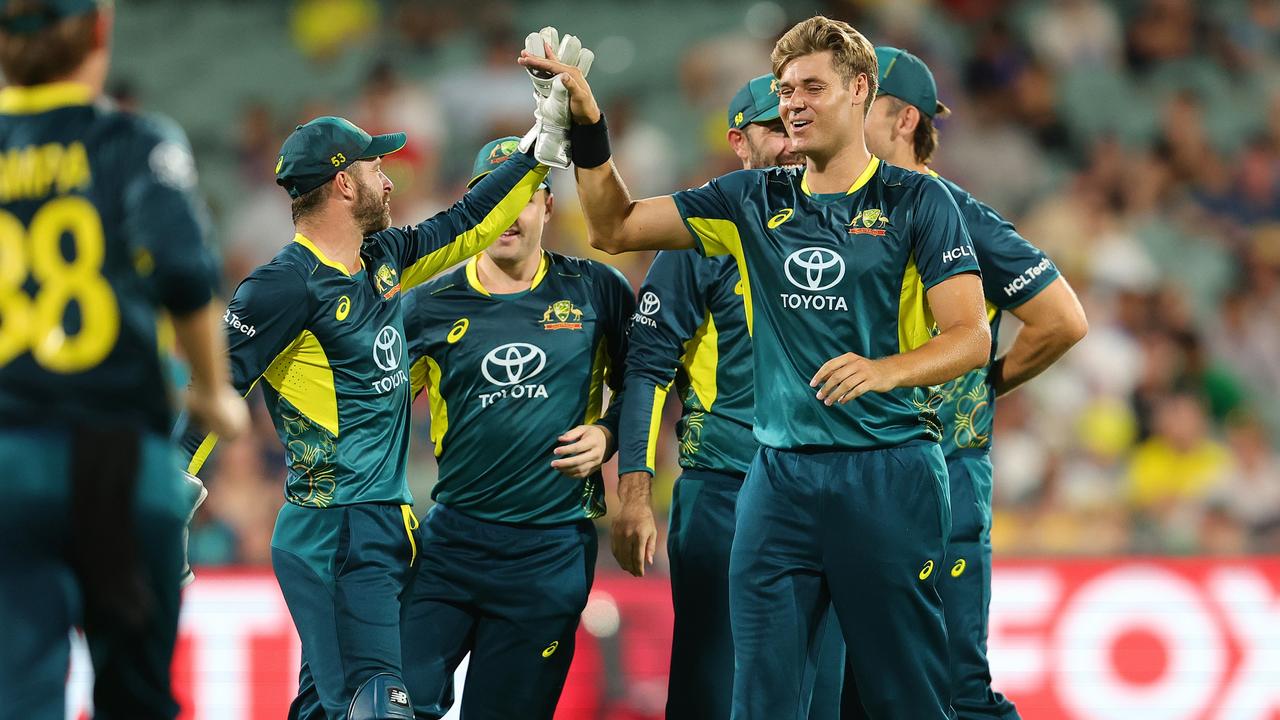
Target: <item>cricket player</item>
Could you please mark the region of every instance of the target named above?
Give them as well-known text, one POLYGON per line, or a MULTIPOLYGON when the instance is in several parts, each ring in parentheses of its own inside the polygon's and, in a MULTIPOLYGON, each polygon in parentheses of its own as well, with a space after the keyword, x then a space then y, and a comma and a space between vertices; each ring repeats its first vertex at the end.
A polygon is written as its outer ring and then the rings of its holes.
POLYGON ((249 420, 244 402, 231 386, 213 298, 217 268, 204 242, 206 230, 196 196, 194 163, 183 131, 164 118, 120 112, 101 97, 111 55, 112 6, 90 0, 0 0, 0 66, 8 86, 0 91, 0 463, 5 467, 0 508, 0 718, 7 720, 60 720, 66 716, 65 688, 72 625, 83 627, 93 661, 95 717, 105 720, 172 720, 180 710, 170 690, 170 666, 177 632, 183 552, 182 536, 191 499, 184 491, 178 456, 167 435, 175 402, 165 372, 175 339, 191 367, 193 382, 186 404, 207 426, 228 436, 240 432, 249 420))
MULTIPOLYGON (((944 574, 937 583, 945 608, 951 657, 952 703, 960 719, 1018 719, 1013 703, 992 689, 986 651, 991 583, 991 540, 992 467, 990 456, 995 399, 1041 373, 1085 335, 1088 323, 1076 295, 1049 258, 1022 237, 1007 220, 954 183, 939 178, 961 210, 983 273, 983 286, 992 339, 988 363, 944 385, 938 414, 944 428, 942 442, 950 481, 952 528, 944 574), (1001 316, 1007 310, 1024 323, 1007 355, 995 361, 996 335, 1001 316)), ((880 88, 866 121, 866 139, 869 150, 889 163, 937 177, 927 166, 939 143, 933 120, 950 112, 938 100, 933 74, 917 56, 894 47, 876 48, 880 88)), ((851 682, 846 684, 846 719, 862 716, 857 685, 851 682)))
MULTIPOLYGON (((286 452, 288 478, 272 541, 272 565, 302 642, 303 662, 291 719, 374 720, 414 717, 401 671, 400 611, 419 551, 412 501, 405 478, 411 393, 401 303, 403 292, 482 250, 510 227, 548 172, 528 151, 538 127, 522 140, 517 152, 449 209, 415 226, 389 228, 392 184, 381 171, 381 158, 404 147, 404 133, 372 136, 341 117, 320 117, 300 126, 284 141, 276 166, 276 181, 290 194, 296 234, 272 261, 256 269, 239 286, 224 316, 230 347, 233 384, 244 394, 262 379, 267 406, 286 452)), ((216 439, 189 439, 190 473, 197 474, 216 439)))
MULTIPOLYGON (((652 560, 657 538, 650 489, 663 406, 673 381, 683 409, 677 426, 682 474, 674 486, 667 541, 675 616, 666 715, 669 720, 728 720, 730 713, 734 659, 729 617, 728 574, 737 498, 747 470, 758 448, 752 434, 754 399, 750 339, 747 331, 741 277, 731 256, 703 257, 693 249, 659 251, 641 288, 638 312, 633 316, 625 398, 620 428, 619 493, 622 505, 612 523, 614 555, 622 567, 638 577, 652 560)), ((794 153, 780 118, 775 77, 763 74, 744 85, 729 103, 727 140, 746 169, 803 165, 804 158, 794 153)), ((844 646, 837 622, 829 622, 808 718, 839 718, 844 646)))
MULTIPOLYGON (((593 580, 597 551, 596 532, 591 520, 605 513, 600 465, 613 454, 621 406, 628 323, 635 307, 634 291, 619 271, 605 264, 543 250, 542 238, 555 201, 546 180, 511 225, 493 245, 458 269, 415 290, 406 300, 405 319, 414 390, 425 387, 430 399, 432 437, 440 475, 431 495, 436 503, 422 521, 420 567, 403 616, 403 646, 406 677, 418 719, 443 717, 453 702, 453 673, 464 655, 471 652, 461 710, 467 720, 552 719, 575 650, 575 632, 593 580), (604 385, 614 390, 607 414, 602 415, 604 385)), ((473 184, 514 162, 517 137, 490 141, 475 157, 473 184)))
POLYGON ((735 653, 732 718, 754 720, 807 712, 828 607, 834 604, 847 645, 847 658, 872 718, 951 718, 946 636, 935 568, 944 561, 951 516, 937 416, 920 387, 944 383, 987 362, 990 344, 978 266, 957 205, 939 180, 883 164, 866 150, 862 123, 876 91, 877 64, 871 44, 848 24, 818 16, 795 25, 776 43, 772 56, 783 122, 806 169, 738 170, 699 188, 639 202, 631 200, 610 159, 605 122, 574 68, 524 51, 520 63, 559 75, 568 92, 574 124, 569 136, 591 242, 606 251, 697 248, 706 255, 733 254, 743 279, 746 320, 752 339, 757 394, 754 435, 760 446, 739 496, 730 567, 730 607, 735 653))

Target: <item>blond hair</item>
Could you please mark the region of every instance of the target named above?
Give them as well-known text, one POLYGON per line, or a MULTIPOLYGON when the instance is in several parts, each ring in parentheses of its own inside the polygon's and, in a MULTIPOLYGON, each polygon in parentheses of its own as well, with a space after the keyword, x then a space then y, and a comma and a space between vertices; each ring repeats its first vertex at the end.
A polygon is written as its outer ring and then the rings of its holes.
POLYGON ((818 15, 796 24, 777 41, 771 54, 773 76, 780 78, 787 64, 800 57, 826 51, 831 51, 833 67, 846 85, 860 74, 866 75, 869 91, 864 107, 864 116, 869 111, 872 100, 876 97, 878 82, 878 65, 872 44, 860 33, 848 23, 818 15))

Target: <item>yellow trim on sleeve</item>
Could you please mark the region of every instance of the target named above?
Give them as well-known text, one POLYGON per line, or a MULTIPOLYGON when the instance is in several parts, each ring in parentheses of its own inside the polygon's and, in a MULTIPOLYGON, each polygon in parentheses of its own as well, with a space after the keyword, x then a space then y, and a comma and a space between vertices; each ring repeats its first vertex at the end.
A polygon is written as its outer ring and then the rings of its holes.
POLYGON ((903 276, 900 294, 898 320, 899 352, 907 352, 921 346, 930 339, 935 322, 928 304, 924 286, 912 254, 908 260, 903 276))
MULTIPOLYGON (((325 265, 337 270, 346 276, 350 277, 351 273, 343 264, 329 259, 311 240, 300 233, 296 233, 293 239, 293 241, 303 246, 313 253, 320 262, 325 265)), ((363 269, 363 259, 360 259, 361 267, 363 269)))
POLYGON ((656 454, 662 417, 662 412, 670 385, 664 387, 660 386, 654 386, 654 395, 647 434, 645 464, 650 471, 654 470, 656 463, 656 454))
POLYGON ((429 279, 440 272, 482 251, 513 224, 521 211, 544 180, 548 170, 547 166, 539 165, 529 171, 479 223, 454 238, 451 242, 419 259, 401 273, 402 289, 407 290, 429 279))
POLYGON ((592 424, 598 421, 602 415, 603 403, 603 390, 610 366, 610 360, 606 348, 606 338, 601 337, 597 345, 593 358, 589 385, 587 406, 583 424, 592 424))
MULTIPOLYGON (((860 189, 870 181, 880 163, 880 159, 873 155, 864 170, 845 193, 847 195, 852 194, 860 189)), ((806 195, 812 195, 807 183, 807 176, 808 172, 807 169, 802 177, 801 188, 806 195)))
MULTIPOLYGON (((490 292, 484 287, 478 275, 478 263, 480 255, 478 254, 468 261, 465 267, 465 272, 468 283, 475 291, 485 296, 491 296, 490 292)), ((538 268, 531 282, 530 290, 536 289, 548 272, 550 262, 549 257, 544 251, 538 268)))
POLYGON ((207 460, 213 449, 218 441, 218 435, 215 433, 210 433, 204 439, 193 455, 187 467, 186 472, 192 475, 197 475, 207 460))
POLYGON ((718 392, 717 384, 718 352, 718 334, 712 314, 708 311, 705 319, 693 336, 686 344, 683 363, 693 391, 704 411, 710 411, 717 398, 718 392))
POLYGON ((729 254, 733 256, 736 262, 742 282, 744 309, 749 336, 753 331, 753 314, 751 284, 741 239, 737 226, 731 221, 722 219, 688 218, 687 222, 703 240, 705 249, 708 255, 729 254), (712 252, 712 247, 724 250, 721 252, 712 252))
MULTIPOLYGON (((209 433, 200 444, 190 460, 186 471, 193 476, 198 474, 220 438, 216 433, 209 433)), ((252 392, 258 382, 256 379, 242 397, 247 398, 252 392)))
POLYGON ((339 434, 339 418, 333 371, 316 335, 305 329, 290 345, 275 358, 263 375, 269 384, 307 418, 329 431, 336 438, 339 434))
POLYGON ((94 97, 93 92, 89 86, 73 82, 57 82, 30 86, 10 86, 0 89, 0 113, 11 114, 37 114, 64 107, 92 104, 94 97))

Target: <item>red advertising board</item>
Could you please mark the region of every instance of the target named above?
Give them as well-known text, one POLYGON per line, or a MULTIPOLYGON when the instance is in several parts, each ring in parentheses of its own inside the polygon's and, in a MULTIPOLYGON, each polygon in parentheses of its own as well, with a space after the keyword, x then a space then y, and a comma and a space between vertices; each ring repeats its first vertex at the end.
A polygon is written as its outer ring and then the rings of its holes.
MULTIPOLYGON (((999 562, 994 572, 990 651, 997 687, 1014 699, 1027 720, 1280 720, 1280 558, 1227 560, 1016 560, 999 562)), ((175 671, 176 690, 184 709, 182 720, 274 720, 285 716, 295 685, 299 647, 280 593, 268 571, 204 571, 186 593, 175 671)), ((578 649, 556 720, 656 720, 662 717, 671 633, 669 589, 665 579, 600 574, 579 631, 578 649)), ((82 717, 89 701, 88 659, 80 646, 74 654, 68 697, 68 718, 82 717)))

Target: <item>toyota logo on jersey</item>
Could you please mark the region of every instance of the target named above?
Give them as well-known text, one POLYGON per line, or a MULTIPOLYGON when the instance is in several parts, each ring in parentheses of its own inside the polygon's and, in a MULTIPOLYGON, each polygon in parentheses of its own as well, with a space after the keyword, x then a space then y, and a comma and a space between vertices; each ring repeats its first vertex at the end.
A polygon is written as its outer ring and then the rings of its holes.
POLYGON ((826 290, 838 284, 845 276, 845 262, 834 250, 820 247, 806 247, 791 253, 785 260, 784 271, 789 281, 798 288, 814 292, 826 290))
POLYGON ((651 291, 646 291, 641 298, 638 309, 640 313, 646 316, 652 316, 661 308, 661 302, 657 295, 651 291))
POLYGON ((376 366, 385 372, 391 372, 399 368, 400 364, 402 341, 399 331, 394 326, 384 326, 378 333, 375 339, 373 347, 373 356, 376 366))
POLYGON ((485 356, 482 366, 482 373, 492 384, 504 387, 524 382, 538 375, 546 366, 546 356, 543 350, 534 345, 526 343, 509 343, 494 348, 485 356))

